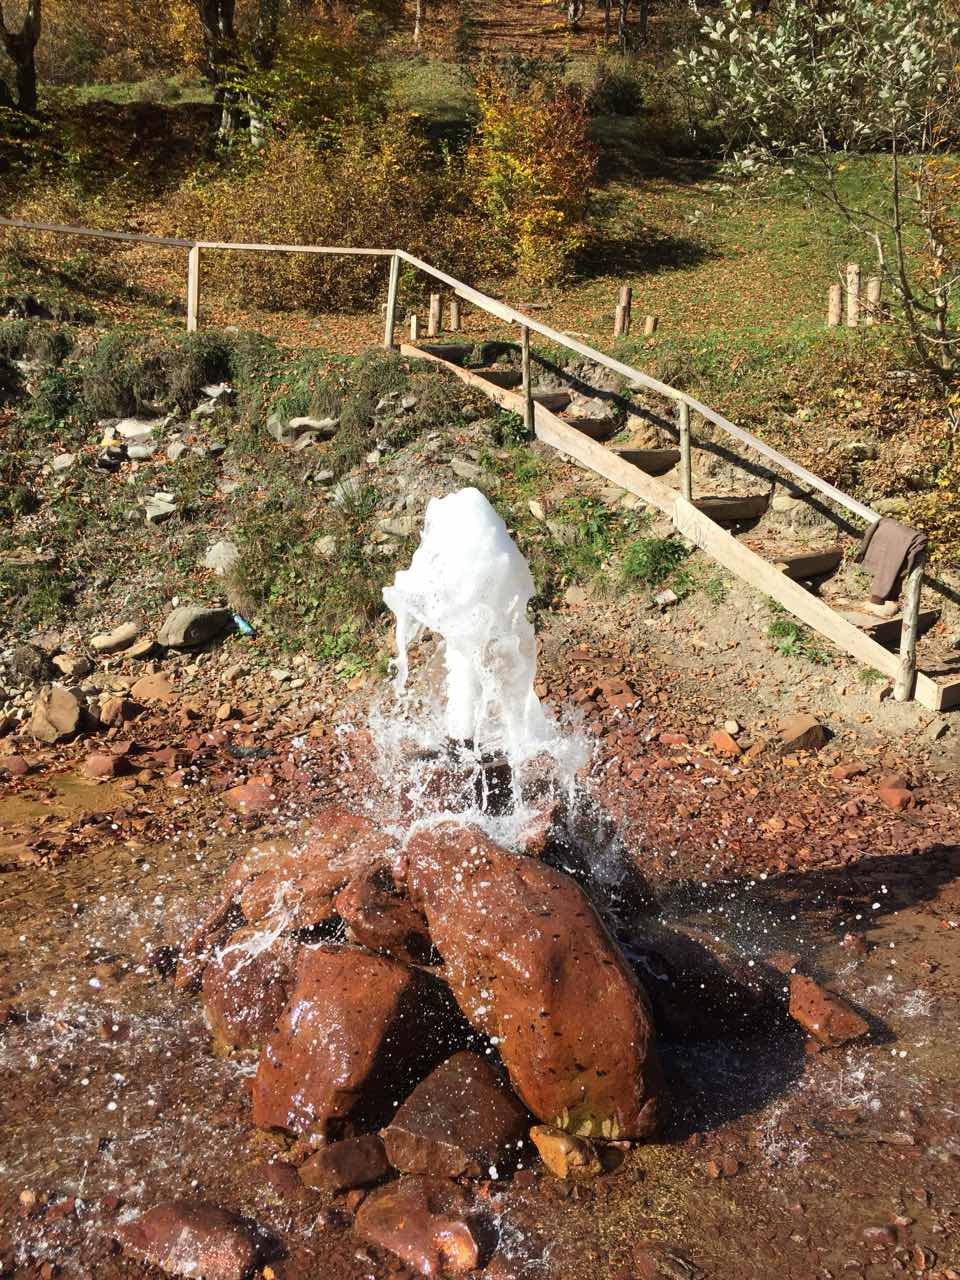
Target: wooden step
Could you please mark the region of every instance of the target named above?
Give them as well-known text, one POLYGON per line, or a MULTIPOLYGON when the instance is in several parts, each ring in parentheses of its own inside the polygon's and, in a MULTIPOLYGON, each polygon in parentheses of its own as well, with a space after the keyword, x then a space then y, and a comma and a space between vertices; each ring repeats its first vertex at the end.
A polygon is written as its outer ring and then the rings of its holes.
POLYGON ((647 449, 622 449, 616 451, 623 460, 651 475, 656 476, 664 474, 676 466, 680 459, 680 451, 673 448, 649 448, 647 449))
POLYGON ((802 581, 832 573, 843 561, 843 551, 841 547, 836 546, 817 550, 791 551, 780 551, 768 556, 787 576, 796 581, 802 581))
POLYGON ((420 345, 418 349, 428 355, 461 366, 474 350, 473 344, 457 343, 445 343, 441 344, 420 345))
MULTIPOLYGON (((844 602, 828 601, 838 614, 846 621, 862 630, 880 644, 899 643, 902 624, 902 614, 898 613, 889 619, 884 619, 870 613, 851 607, 843 608, 844 602)), ((921 609, 918 616, 917 635, 921 636, 937 622, 940 616, 939 609, 921 609)))
MULTIPOLYGON (((551 412, 558 413, 567 408, 572 403, 572 395, 565 391, 538 391, 533 393, 533 400, 551 412)), ((578 422, 571 420, 570 425, 579 426, 578 422)))
POLYGON ((761 516, 767 511, 769 503, 769 494, 741 496, 719 496, 696 498, 692 504, 702 513, 718 523, 733 523, 755 519, 761 516))
POLYGON ((574 428, 592 440, 601 441, 608 439, 619 431, 620 427, 615 419, 605 418, 575 418, 562 419, 566 424, 574 428))
POLYGON ((509 369, 479 369, 474 371, 478 376, 491 385, 505 389, 512 389, 520 385, 522 381, 522 375, 520 371, 509 369))

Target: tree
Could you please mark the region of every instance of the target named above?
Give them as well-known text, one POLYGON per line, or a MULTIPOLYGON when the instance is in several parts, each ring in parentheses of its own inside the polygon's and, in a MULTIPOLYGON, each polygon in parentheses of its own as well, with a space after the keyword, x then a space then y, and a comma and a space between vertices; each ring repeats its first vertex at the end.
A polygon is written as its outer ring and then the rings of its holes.
POLYGON ((19 30, 8 28, 3 4, 0 0, 0 35, 6 52, 14 64, 15 99, 7 90, 5 94, 6 102, 0 101, 0 105, 15 106, 17 110, 27 115, 36 115, 38 103, 35 51, 41 34, 42 20, 42 0, 28 0, 19 30))
POLYGON ((744 0, 723 0, 717 17, 704 17, 700 43, 678 59, 693 91, 734 161, 746 172, 770 161, 788 161, 816 196, 831 203, 873 246, 880 275, 901 306, 911 341, 925 367, 946 385, 956 380, 960 356, 960 334, 951 322, 950 298, 960 287, 960 235, 951 202, 960 192, 960 166, 945 153, 960 133, 960 31, 946 0, 830 0, 829 5, 808 0, 781 0, 773 23, 744 0), (843 178, 852 151, 880 151, 889 157, 880 202, 850 195, 843 178))
POLYGON ((202 31, 204 52, 203 58, 205 74, 214 91, 214 96, 221 113, 219 132, 221 139, 229 139, 235 131, 239 120, 239 109, 234 91, 229 84, 236 67, 236 0, 194 0, 202 31))

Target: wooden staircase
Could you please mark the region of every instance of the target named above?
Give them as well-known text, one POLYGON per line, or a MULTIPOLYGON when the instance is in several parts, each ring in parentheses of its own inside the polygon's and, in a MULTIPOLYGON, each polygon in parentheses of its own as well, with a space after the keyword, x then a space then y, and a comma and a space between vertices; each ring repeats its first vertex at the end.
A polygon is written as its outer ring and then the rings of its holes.
MULTIPOLYGON (((768 546, 753 536, 749 541, 723 527, 753 526, 768 511, 770 494, 683 496, 683 475, 675 485, 664 479, 683 465, 681 448, 610 449, 601 442, 617 432, 617 422, 566 415, 574 397, 565 391, 531 392, 534 430, 539 439, 670 516, 677 530, 745 581, 769 595, 826 638, 868 666, 895 680, 901 672, 901 657, 886 646, 900 641, 903 618, 882 619, 855 609, 851 601, 832 601, 818 594, 843 564, 843 548, 837 544, 821 547, 768 546)), ((472 349, 461 344, 400 347, 402 354, 437 363, 505 408, 524 416, 528 405, 522 391, 523 375, 515 370, 465 368, 464 363, 472 349)), ((915 696, 924 706, 937 711, 960 705, 960 671, 939 674, 937 679, 917 670, 915 696)), ((920 610, 917 631, 921 633, 938 619, 937 610, 920 610)))

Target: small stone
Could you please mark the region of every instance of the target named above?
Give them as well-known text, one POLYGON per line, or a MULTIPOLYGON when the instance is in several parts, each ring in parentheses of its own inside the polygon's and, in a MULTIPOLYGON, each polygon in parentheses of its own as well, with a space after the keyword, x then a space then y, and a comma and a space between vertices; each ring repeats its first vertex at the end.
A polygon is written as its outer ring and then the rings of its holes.
POLYGON ((337 540, 334 535, 328 534, 318 538, 313 545, 314 554, 324 559, 330 560, 336 555, 337 549, 337 540))
POLYGON ((189 606, 181 606, 171 611, 158 634, 158 642, 166 647, 179 648, 198 646, 223 633, 233 622, 232 611, 224 608, 209 609, 189 606))
POLYGON ((336 433, 341 420, 337 417, 330 417, 319 419, 307 416, 291 418, 287 424, 287 429, 295 438, 305 432, 313 434, 322 439, 331 439, 336 433))
POLYGON ((885 786, 879 788, 877 794, 879 799, 890 809, 899 812, 913 807, 915 799, 912 793, 905 787, 885 786))
POLYGON ((54 684, 44 689, 38 696, 33 707, 27 731, 37 740, 52 744, 70 737, 79 728, 81 713, 81 704, 76 696, 62 686, 54 684))
POLYGON ((542 522, 545 518, 544 508, 540 502, 535 500, 528 501, 528 508, 532 516, 537 520, 542 522))
POLYGON ((662 608, 670 607, 675 604, 679 603, 679 597, 669 588, 656 593, 653 598, 655 604, 662 608))
POLYGON ((935 718, 928 725, 925 731, 926 736, 932 740, 936 741, 942 738, 948 733, 950 726, 948 721, 943 718, 935 718))
POLYGON ((5 772, 8 776, 15 777, 26 776, 30 771, 30 764, 23 756, 13 755, 15 756, 0 757, 0 771, 5 772))
POLYGON ((169 702, 175 699, 177 692, 164 674, 157 673, 144 676, 135 682, 130 691, 133 698, 138 702, 146 703, 155 702, 169 702))
POLYGON ((300 1180, 309 1188, 339 1192, 359 1187, 369 1187, 389 1176, 391 1169, 385 1153, 383 1141, 377 1134, 367 1134, 331 1143, 323 1147, 299 1168, 300 1180))
POLYGON ((785 755, 800 751, 816 752, 827 742, 827 735, 822 725, 809 713, 798 713, 785 719, 778 725, 780 754, 785 755))
POLYGON ((592 1144, 554 1127, 545 1125, 534 1125, 528 1133, 547 1168, 556 1176, 562 1179, 593 1176, 601 1172, 600 1161, 592 1144))
POLYGON ((130 460, 135 461, 141 461, 150 459, 157 453, 159 446, 155 443, 130 443, 127 447, 127 455, 130 460))
POLYGON ((832 767, 830 771, 831 778, 836 781, 847 781, 855 777, 863 775, 866 771, 866 766, 859 762, 853 762, 845 764, 838 764, 832 767))
POLYGON ((860 1038, 869 1033, 869 1024, 838 995, 820 986, 811 979, 795 973, 790 979, 789 1013, 791 1017, 819 1043, 826 1046, 841 1045, 860 1038))
POLYGON ((733 719, 725 720, 723 727, 726 732, 731 735, 735 735, 741 732, 741 726, 737 720, 733 719))
POLYGON ((407 1177, 367 1196, 357 1212, 356 1231, 373 1244, 394 1253, 416 1273, 424 1276, 461 1275, 475 1270, 479 1263, 480 1248, 469 1224, 469 1202, 465 1191, 456 1184, 442 1179, 407 1177))
POLYGON ((897 1242, 897 1235, 895 1230, 888 1226, 868 1226, 862 1230, 862 1238, 868 1243, 874 1246, 894 1246, 897 1242))
POLYGON ((400 408, 404 411, 411 411, 417 406, 418 400, 416 396, 407 394, 400 399, 400 408))
POLYGON ((141 661, 153 657, 158 651, 157 643, 154 637, 146 636, 136 642, 123 652, 125 658, 141 661))
POLYGON ((138 637, 140 633, 140 627, 136 622, 130 621, 119 625, 109 632, 95 635, 89 641, 90 647, 99 654, 108 654, 127 649, 138 637))
POLYGON ((132 719, 140 709, 132 702, 122 697, 114 697, 108 699, 101 704, 99 712, 99 718, 102 724, 109 727, 122 725, 126 721, 132 719))
POLYGON ((210 546, 205 555, 203 563, 205 567, 212 570, 219 576, 223 576, 235 566, 240 556, 239 550, 234 543, 228 540, 219 540, 210 546))
POLYGON ((472 483, 480 482, 483 478, 484 473, 481 467, 468 461, 460 459, 452 459, 449 464, 451 469, 459 478, 472 483))
POLYGON ((174 439, 167 445, 166 452, 166 456, 169 462, 174 463, 178 461, 187 450, 187 444, 181 439, 174 439))
POLYGON ((230 789, 224 793, 224 800, 228 807, 245 816, 258 814, 272 807, 275 803, 275 797, 270 786, 261 782, 250 782, 230 789))
POLYGON ((93 753, 84 761, 83 772, 87 777, 98 779, 111 778, 117 776, 124 771, 126 763, 122 757, 104 753, 93 753))
POLYGON ((154 498, 149 500, 145 503, 145 519, 148 524, 158 524, 164 521, 176 513, 177 509, 175 502, 165 499, 154 498))
POLYGON ((58 654, 52 658, 52 663, 66 678, 74 680, 81 680, 92 673, 94 666, 91 660, 85 655, 74 655, 58 654))
POLYGON ((719 754, 731 757, 736 757, 742 754, 742 749, 727 730, 714 730, 710 735, 710 747, 719 754))
POLYGON ((256 1265, 258 1250, 254 1232, 246 1221, 221 1208, 201 1202, 172 1201, 158 1204, 136 1219, 115 1227, 113 1233, 124 1253, 140 1261, 152 1264, 172 1275, 194 1280, 247 1280, 256 1265))
POLYGON ((74 464, 76 460, 76 455, 71 453, 64 453, 55 457, 52 462, 52 467, 55 472, 59 473, 70 469, 74 464))

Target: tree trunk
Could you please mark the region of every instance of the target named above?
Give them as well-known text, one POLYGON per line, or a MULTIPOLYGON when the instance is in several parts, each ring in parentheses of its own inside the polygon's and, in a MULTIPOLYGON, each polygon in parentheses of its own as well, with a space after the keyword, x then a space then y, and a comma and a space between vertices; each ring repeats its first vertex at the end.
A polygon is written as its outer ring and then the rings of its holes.
POLYGON ((425 17, 426 0, 415 0, 414 26, 413 37, 415 42, 419 44, 421 39, 422 28, 425 17))
POLYGON ((195 0, 203 34, 205 74, 214 91, 214 99, 221 112, 219 136, 222 140, 229 140, 236 130, 239 120, 239 109, 235 92, 227 83, 236 59, 235 0, 195 0))
MULTIPOLYGON (((256 28, 250 46, 252 59, 257 69, 264 72, 268 71, 273 67, 276 56, 280 18, 281 0, 259 0, 256 28)), ((261 103, 252 93, 247 100, 250 140, 253 147, 258 149, 264 145, 270 128, 261 103)))
POLYGON ((572 29, 576 28, 583 16, 585 9, 585 0, 568 0, 566 7, 567 11, 567 18, 568 26, 572 29))
POLYGON ((38 103, 37 78, 35 59, 35 49, 40 37, 42 24, 42 0, 28 0, 23 22, 19 32, 8 30, 0 1, 0 38, 8 55, 14 63, 16 99, 17 110, 29 115, 36 115, 38 103))
POLYGON ((611 6, 612 0, 604 0, 604 48, 609 45, 611 34, 611 6))
POLYGON ((628 33, 627 19, 630 0, 618 0, 618 40, 621 50, 625 50, 627 46, 628 33))

